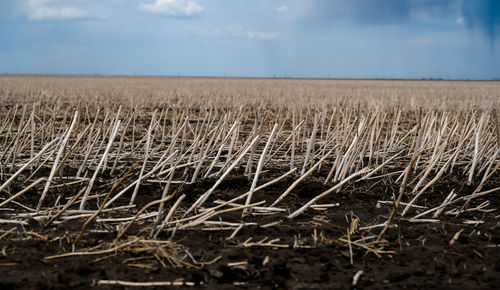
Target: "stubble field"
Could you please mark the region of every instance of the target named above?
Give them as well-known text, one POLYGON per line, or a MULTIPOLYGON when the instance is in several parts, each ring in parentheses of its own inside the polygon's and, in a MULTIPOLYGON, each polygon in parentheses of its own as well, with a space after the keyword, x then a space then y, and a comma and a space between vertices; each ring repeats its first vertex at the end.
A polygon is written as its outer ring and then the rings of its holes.
POLYGON ((196 288, 337 288, 341 289, 448 288, 493 288, 500 283, 500 231, 498 207, 500 203, 500 82, 243 79, 203 78, 51 76, 2 76, 0 82, 0 288, 68 289, 157 287, 196 288))

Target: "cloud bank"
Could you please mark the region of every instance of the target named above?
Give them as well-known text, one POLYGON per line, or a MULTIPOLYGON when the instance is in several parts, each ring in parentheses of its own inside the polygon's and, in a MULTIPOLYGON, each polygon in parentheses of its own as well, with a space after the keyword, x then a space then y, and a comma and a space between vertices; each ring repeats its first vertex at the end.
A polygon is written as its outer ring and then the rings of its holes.
POLYGON ((188 0, 156 0, 155 2, 147 4, 141 4, 140 8, 144 11, 156 14, 159 14, 172 17, 190 17, 195 16, 201 13, 204 8, 194 1, 188 0))

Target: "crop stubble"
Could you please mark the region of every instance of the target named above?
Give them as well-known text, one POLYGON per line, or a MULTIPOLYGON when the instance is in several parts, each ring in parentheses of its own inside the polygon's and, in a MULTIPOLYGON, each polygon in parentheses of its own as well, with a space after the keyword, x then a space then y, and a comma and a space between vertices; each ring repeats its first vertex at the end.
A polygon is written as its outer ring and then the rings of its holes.
POLYGON ((138 286, 218 287, 375 288, 444 286, 449 287, 493 287, 498 284, 500 235, 498 223, 500 148, 499 124, 500 82, 335 80, 290 80, 139 77, 25 76, 0 76, 0 234, 2 287, 43 288, 138 286))

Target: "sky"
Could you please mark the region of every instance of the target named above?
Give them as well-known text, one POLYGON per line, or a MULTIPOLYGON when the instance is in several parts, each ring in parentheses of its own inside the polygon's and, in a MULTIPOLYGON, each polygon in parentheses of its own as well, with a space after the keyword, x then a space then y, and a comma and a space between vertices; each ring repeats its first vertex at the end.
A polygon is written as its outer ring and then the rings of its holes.
POLYGON ((0 0, 0 73, 147 75, 339 78, 432 78, 455 79, 500 79, 500 1, 494 0, 77 0, 0 0))

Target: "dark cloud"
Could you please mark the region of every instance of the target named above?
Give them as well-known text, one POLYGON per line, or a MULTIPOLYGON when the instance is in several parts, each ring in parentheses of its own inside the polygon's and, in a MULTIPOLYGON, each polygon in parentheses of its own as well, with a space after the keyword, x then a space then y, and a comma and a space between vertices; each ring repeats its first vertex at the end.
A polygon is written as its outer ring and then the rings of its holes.
POLYGON ((450 15, 456 10, 457 0, 372 0, 368 1, 364 0, 352 0, 348 1, 338 0, 317 0, 317 15, 321 20, 330 22, 339 20, 364 25, 404 24, 414 22, 417 15, 424 13, 430 17, 440 17, 443 15, 450 15))
POLYGON ((498 36, 500 23, 500 1, 496 0, 477 0, 475 1, 463 1, 462 10, 462 14, 466 24, 471 28, 479 29, 486 33, 486 34, 492 43, 492 45, 498 36))
POLYGON ((313 2, 315 7, 310 17, 319 24, 323 24, 345 22, 357 25, 400 25, 420 23, 425 21, 438 22, 443 19, 449 18, 453 22, 461 17, 469 29, 477 29, 482 31, 486 34, 490 41, 494 42, 500 31, 500 0, 317 0, 313 2))

